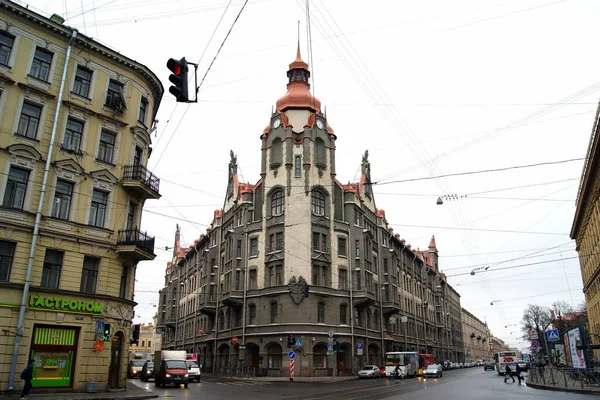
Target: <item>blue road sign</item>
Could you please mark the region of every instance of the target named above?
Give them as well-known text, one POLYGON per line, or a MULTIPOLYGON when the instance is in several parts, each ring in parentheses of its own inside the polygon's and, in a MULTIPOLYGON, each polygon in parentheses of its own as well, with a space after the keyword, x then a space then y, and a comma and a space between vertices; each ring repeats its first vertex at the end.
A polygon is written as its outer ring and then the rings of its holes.
POLYGON ((333 343, 328 343, 327 348, 328 351, 333 351, 333 343))
POLYGON ((357 343, 357 349, 363 349, 363 344, 361 343, 357 343))
POLYGON ((546 332, 548 342, 549 341, 558 341, 560 340, 558 330, 547 330, 546 332))
POLYGON ((294 359, 295 357, 295 352, 291 351, 288 353, 288 357, 291 359, 294 359))
POLYGON ((302 347, 302 339, 298 338, 297 339, 296 337, 295 346, 300 347, 302 347))
POLYGON ((540 346, 540 344, 538 340, 532 340, 531 343, 531 347, 535 349, 539 348, 540 346))
POLYGON ((97 321, 96 330, 96 336, 100 336, 104 335, 104 322, 103 320, 99 320, 97 321))

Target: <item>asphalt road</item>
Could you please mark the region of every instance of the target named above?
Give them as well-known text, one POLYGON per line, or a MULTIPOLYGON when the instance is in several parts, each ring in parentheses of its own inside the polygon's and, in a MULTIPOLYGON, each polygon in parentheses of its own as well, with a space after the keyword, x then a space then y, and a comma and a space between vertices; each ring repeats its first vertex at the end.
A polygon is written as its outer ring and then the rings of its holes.
POLYGON ((308 399, 329 400, 341 399, 345 400, 404 399, 481 400, 504 400, 508 399, 523 400, 560 400, 564 399, 575 400, 591 400, 590 395, 539 390, 515 383, 504 383, 503 378, 494 371, 483 371, 482 366, 468 369, 445 371, 443 377, 438 379, 425 379, 390 380, 385 378, 368 380, 354 380, 339 382, 315 382, 263 381, 259 379, 247 381, 214 378, 197 383, 190 383, 188 388, 157 388, 152 381, 147 383, 134 380, 135 384, 143 388, 147 388, 158 394, 160 398, 213 400, 211 399, 260 400, 278 399, 283 400, 304 400, 308 399))

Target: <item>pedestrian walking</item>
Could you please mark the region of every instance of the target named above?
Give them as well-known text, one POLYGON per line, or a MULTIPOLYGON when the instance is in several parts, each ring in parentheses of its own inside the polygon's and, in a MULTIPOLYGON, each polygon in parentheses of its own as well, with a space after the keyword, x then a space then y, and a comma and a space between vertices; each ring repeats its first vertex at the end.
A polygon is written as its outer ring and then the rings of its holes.
POLYGON ((34 359, 29 359, 27 365, 19 377, 25 382, 21 395, 20 399, 27 399, 30 391, 32 387, 33 369, 33 365, 34 359))
POLYGON ((511 374, 511 369, 509 365, 507 363, 505 369, 505 373, 504 382, 506 383, 509 377, 511 378, 513 383, 515 382, 515 380, 513 376, 511 374))
POLYGON ((518 380, 518 384, 521 385, 521 381, 525 379, 524 378, 521 374, 522 371, 520 366, 517 362, 516 369, 516 375, 518 380))

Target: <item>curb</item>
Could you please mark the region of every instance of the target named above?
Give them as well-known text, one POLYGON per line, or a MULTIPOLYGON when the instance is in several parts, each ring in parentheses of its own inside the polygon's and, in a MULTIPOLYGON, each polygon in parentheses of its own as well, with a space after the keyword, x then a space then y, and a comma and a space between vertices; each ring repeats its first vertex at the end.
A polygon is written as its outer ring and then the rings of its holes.
POLYGON ((542 390, 556 391, 574 393, 583 394, 600 395, 600 391, 596 391, 581 389, 572 389, 560 387, 553 386, 549 386, 541 384, 526 382, 526 386, 542 390))

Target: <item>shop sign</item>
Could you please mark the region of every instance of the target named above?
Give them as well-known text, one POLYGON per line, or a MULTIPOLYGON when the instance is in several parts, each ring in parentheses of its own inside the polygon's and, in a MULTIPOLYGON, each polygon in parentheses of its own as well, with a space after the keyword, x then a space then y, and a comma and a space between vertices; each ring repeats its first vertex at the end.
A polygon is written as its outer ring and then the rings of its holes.
POLYGON ((95 314, 101 314, 103 309, 103 304, 91 301, 75 300, 65 299, 58 297, 46 297, 34 295, 30 295, 29 300, 29 308, 51 310, 95 314))

